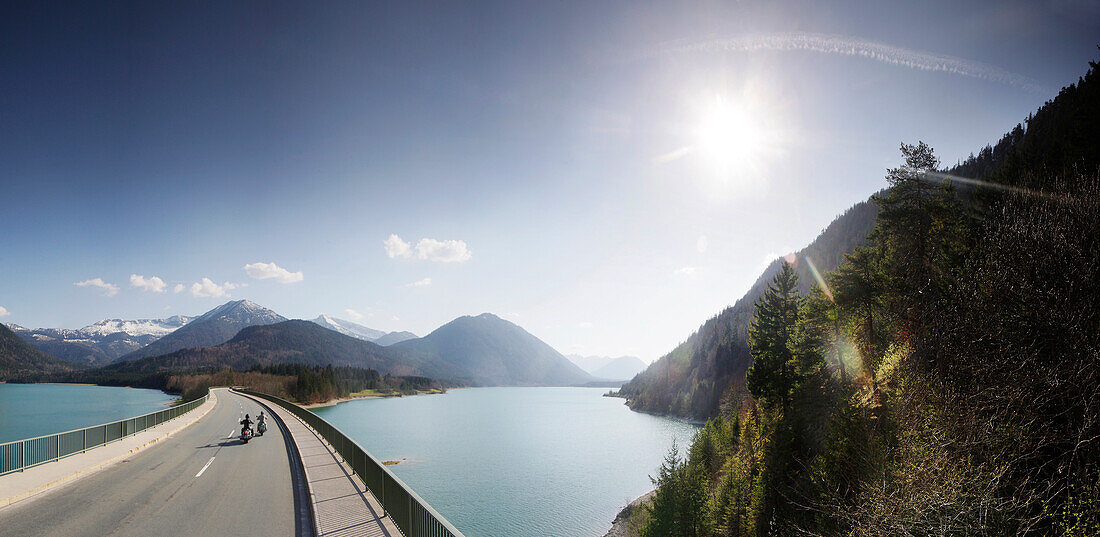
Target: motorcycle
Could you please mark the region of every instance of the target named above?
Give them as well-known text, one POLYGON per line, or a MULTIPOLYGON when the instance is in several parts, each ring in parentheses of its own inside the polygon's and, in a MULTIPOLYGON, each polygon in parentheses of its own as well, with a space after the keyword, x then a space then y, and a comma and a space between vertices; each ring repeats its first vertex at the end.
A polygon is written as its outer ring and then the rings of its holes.
POLYGON ((240 439, 242 443, 247 443, 253 436, 251 428, 246 427, 241 430, 240 439))
POLYGON ((266 431, 266 423, 264 422, 260 422, 257 426, 257 436, 263 436, 263 435, 266 431))

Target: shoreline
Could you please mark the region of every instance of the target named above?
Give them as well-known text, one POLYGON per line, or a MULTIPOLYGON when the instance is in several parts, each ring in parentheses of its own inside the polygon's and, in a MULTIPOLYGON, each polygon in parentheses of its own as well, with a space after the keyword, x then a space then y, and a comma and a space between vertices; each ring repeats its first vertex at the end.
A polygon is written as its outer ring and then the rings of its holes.
POLYGON ((324 402, 317 403, 303 404, 298 405, 307 409, 326 407, 330 406, 334 406, 340 403, 363 399, 380 399, 385 397, 377 395, 366 395, 362 396, 357 396, 332 399, 324 402))
POLYGON ((631 528, 632 517, 636 510, 649 503, 652 498, 655 494, 657 490, 651 490, 627 504, 616 516, 609 531, 602 537, 637 537, 636 528, 631 528))
POLYGON ((425 395, 433 395, 444 394, 451 389, 459 389, 457 388, 450 388, 446 391, 440 392, 436 391, 430 392, 418 392, 414 394, 402 394, 398 393, 390 395, 364 395, 332 399, 327 401, 318 403, 302 404, 298 405, 304 408, 309 409, 333 406, 346 402, 364 399, 381 399, 407 397, 425 395))

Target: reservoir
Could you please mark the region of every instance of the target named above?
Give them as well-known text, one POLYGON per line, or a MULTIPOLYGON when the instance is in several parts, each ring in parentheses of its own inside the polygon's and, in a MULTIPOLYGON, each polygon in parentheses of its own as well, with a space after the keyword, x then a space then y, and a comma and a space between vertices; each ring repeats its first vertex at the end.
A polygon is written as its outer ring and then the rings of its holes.
POLYGON ((0 443, 67 431, 119 420, 165 409, 167 404, 177 398, 156 390, 69 384, 10 384, 0 383, 0 443))
POLYGON ((382 461, 401 461, 388 468, 467 536, 516 537, 602 537, 622 506, 653 488, 650 479, 675 441, 683 451, 698 428, 685 422, 630 411, 619 398, 602 397, 607 388, 522 388, 462 388, 443 394, 397 398, 356 400, 314 410, 382 461))

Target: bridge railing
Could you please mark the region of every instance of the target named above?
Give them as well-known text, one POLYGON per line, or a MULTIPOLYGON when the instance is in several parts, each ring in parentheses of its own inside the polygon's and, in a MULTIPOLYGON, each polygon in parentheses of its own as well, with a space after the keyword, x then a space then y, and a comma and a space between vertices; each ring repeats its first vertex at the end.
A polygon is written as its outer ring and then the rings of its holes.
POLYGON ((267 394, 238 388, 240 392, 265 399, 279 405, 299 417, 331 445, 351 467, 381 504, 386 512, 406 537, 464 537, 462 533, 431 507, 379 461, 341 431, 316 414, 291 402, 267 394))
POLYGON ((184 414, 202 405, 207 400, 207 396, 162 410, 131 418, 80 429, 0 444, 0 476, 57 460, 125 438, 184 414))

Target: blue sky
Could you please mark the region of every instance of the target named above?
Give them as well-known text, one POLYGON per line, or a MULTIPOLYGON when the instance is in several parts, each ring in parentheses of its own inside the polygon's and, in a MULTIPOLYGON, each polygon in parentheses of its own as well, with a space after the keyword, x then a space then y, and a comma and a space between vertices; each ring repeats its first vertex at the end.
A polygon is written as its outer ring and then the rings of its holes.
POLYGON ((610 2, 395 3, 330 2, 136 3, 104 8, 97 3, 5 8, 0 33, 0 321, 30 326, 79 327, 103 318, 148 318, 201 313, 229 299, 248 298, 290 317, 311 318, 323 312, 381 329, 426 333, 458 315, 494 312, 525 327, 563 352, 659 357, 746 290, 769 259, 805 245, 839 213, 885 185, 884 170, 898 164, 898 143, 925 140, 950 164, 996 140, 1099 58, 1100 14, 1093 2, 904 3, 610 2))

